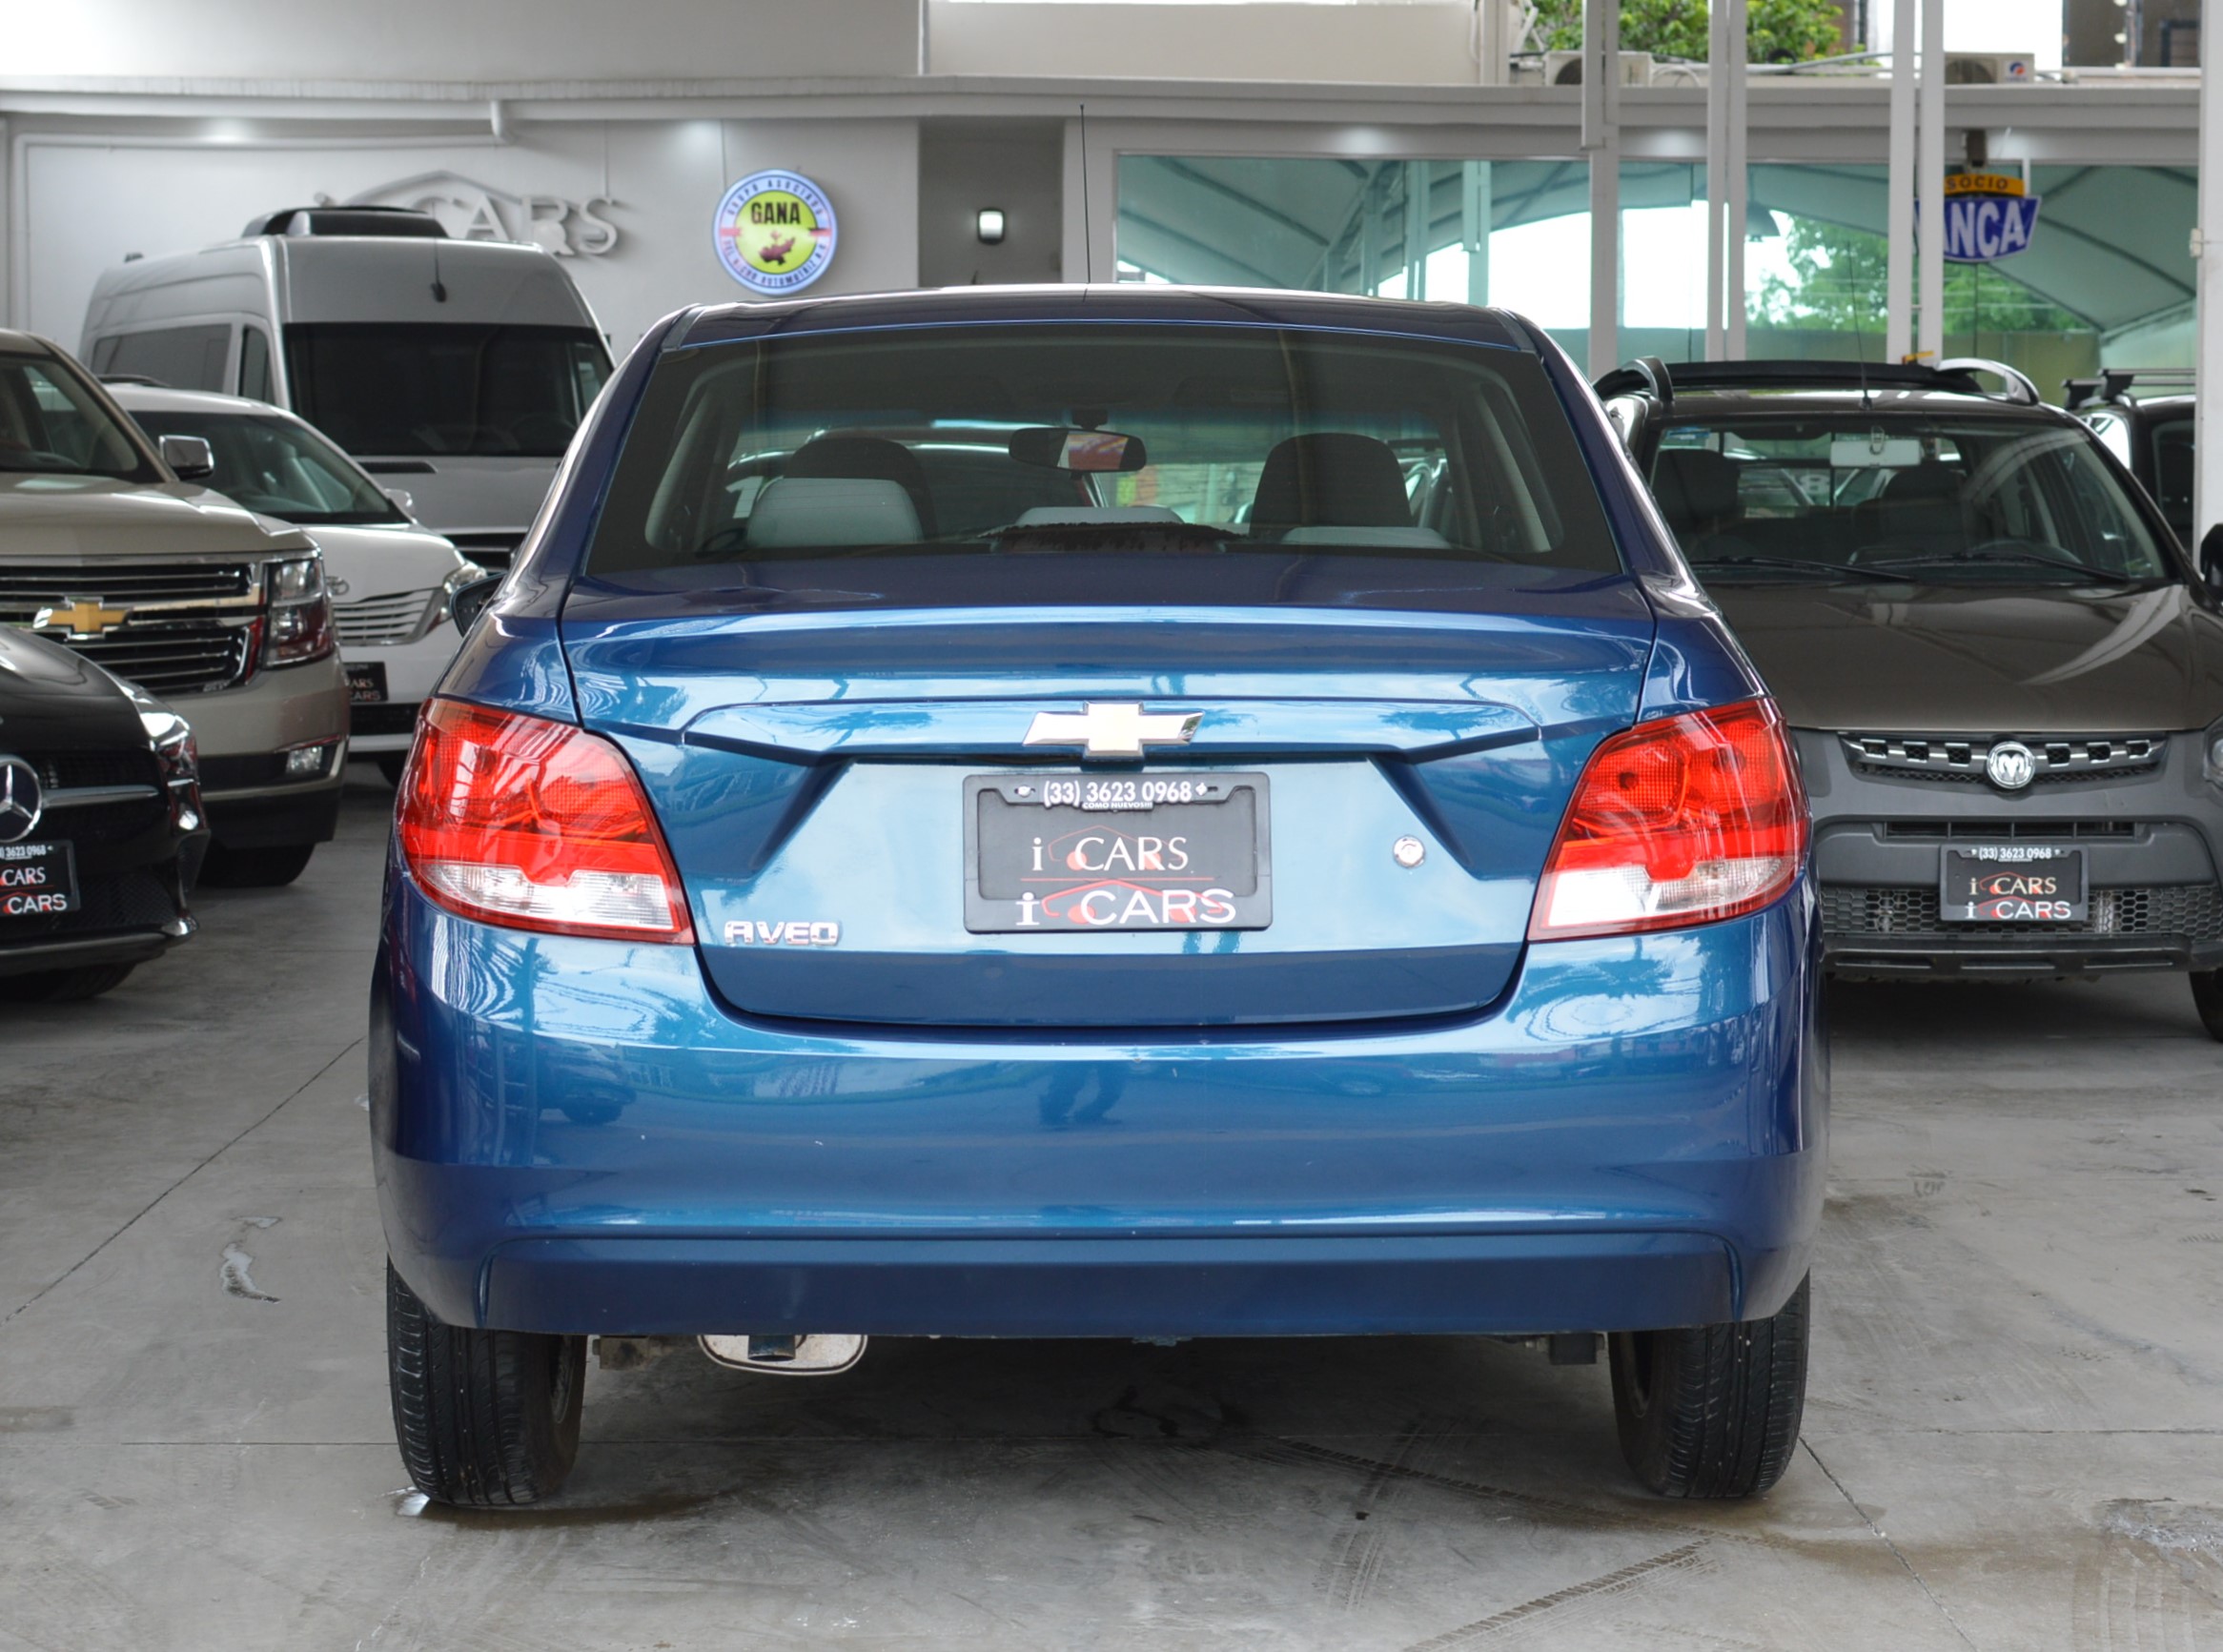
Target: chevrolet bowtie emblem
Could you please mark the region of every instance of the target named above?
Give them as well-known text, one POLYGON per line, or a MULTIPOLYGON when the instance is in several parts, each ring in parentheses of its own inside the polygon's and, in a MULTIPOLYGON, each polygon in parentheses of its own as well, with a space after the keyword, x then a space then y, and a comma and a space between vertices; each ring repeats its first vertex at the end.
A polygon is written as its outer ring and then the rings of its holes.
POLYGON ((62 623, 68 626, 70 639, 73 641, 97 639, 110 627, 122 624, 133 612, 128 608, 108 608, 95 600, 73 600, 68 606, 40 608, 34 615, 31 629, 40 631, 62 623))
POLYGON ((1028 745, 1083 746, 1087 756, 1104 758, 1140 758, 1147 744, 1186 744, 1193 738, 1202 718, 1202 712, 1147 714, 1134 703, 1090 703, 1083 714, 1043 712, 1036 714, 1023 743, 1028 745))

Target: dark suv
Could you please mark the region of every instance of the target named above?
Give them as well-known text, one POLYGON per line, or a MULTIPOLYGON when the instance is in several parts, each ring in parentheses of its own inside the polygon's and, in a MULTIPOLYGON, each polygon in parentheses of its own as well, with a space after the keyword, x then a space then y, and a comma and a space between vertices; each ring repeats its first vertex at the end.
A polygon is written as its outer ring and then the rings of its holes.
POLYGON ((1812 803, 1827 964, 1839 973, 1873 976, 2056 976, 2135 969, 2187 969, 2209 1030, 2223 1035, 2223 614, 2158 508, 2093 431, 2005 369, 2007 394, 1986 393, 1983 364, 1889 368, 1812 361, 1677 366, 1648 360, 1610 374, 1597 385, 1690 561, 1767 681, 1793 729, 1812 803))

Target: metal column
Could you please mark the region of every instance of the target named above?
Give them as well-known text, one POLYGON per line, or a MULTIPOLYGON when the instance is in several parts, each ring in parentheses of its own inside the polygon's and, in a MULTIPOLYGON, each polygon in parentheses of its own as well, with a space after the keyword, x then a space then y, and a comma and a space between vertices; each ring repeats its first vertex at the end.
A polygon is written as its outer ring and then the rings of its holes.
POLYGON ((1709 18, 1709 57, 1707 76, 1707 166, 1706 357, 1710 360, 1742 360, 1746 354, 1744 276, 1747 192, 1746 137, 1747 0, 1717 0, 1709 18))
POLYGON ((2215 393, 2223 387, 2223 72, 2210 67, 2211 42, 2223 41, 2223 0, 2203 0, 2201 14, 2202 65, 2199 110, 2196 223, 2193 245, 2196 255, 2196 298, 2194 547, 2223 517, 2223 425, 2213 415, 2215 393))
POLYGON ((1895 0, 1892 43, 1892 63, 1889 100, 1886 359, 1896 364, 1909 356, 1913 348, 1912 306, 1916 132, 1916 103, 1914 74, 1917 29, 1917 0, 1895 0))
POLYGON ((1581 149, 1588 156, 1591 249, 1588 369, 1593 379, 1618 365, 1619 347, 1620 265, 1619 13, 1617 0, 1584 0, 1581 149))
POLYGON ((1919 109, 1918 222, 1916 236, 1919 302, 1918 351, 1931 363, 1944 357, 1944 298, 1945 56, 1943 47, 1944 0, 1924 0, 1919 109))
POLYGON ((1467 280, 1466 302, 1479 306, 1489 303, 1490 235, 1494 219, 1494 195, 1491 161, 1468 161, 1462 163, 1461 193, 1461 235, 1467 257, 1467 280))
POLYGON ((1407 161, 1404 166, 1404 226, 1402 243, 1406 275, 1404 288, 1406 298, 1417 300, 1426 298, 1426 267, 1432 214, 1433 161, 1407 161))

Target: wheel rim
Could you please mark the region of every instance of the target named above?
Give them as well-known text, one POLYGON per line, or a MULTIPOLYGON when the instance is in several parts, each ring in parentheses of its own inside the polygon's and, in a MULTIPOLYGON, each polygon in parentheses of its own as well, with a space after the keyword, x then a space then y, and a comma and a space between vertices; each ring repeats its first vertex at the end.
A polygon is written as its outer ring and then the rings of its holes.
POLYGON ((1640 1418, 1648 1413, 1653 1388, 1654 1351, 1658 1333, 1630 1333, 1625 1340, 1626 1353, 1624 1358, 1625 1389, 1629 1411, 1640 1418))

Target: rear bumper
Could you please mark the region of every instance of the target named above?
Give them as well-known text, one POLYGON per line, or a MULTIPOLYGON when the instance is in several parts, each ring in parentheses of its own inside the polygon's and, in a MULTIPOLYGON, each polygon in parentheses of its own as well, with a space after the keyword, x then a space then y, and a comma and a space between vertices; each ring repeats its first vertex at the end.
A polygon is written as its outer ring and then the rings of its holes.
POLYGON ((1506 1000, 1478 1020, 1362 1031, 916 1036, 746 1022, 718 1005, 691 950, 516 934, 448 917, 395 874, 374 989, 371 1102, 382 1214, 396 1268, 447 1321, 574 1334, 812 1331, 991 1336, 1201 1336, 1639 1329, 1761 1316, 1776 1310, 1805 1274, 1822 1200, 1826 1080, 1815 1020, 1816 956, 1808 889, 1754 917, 1677 934, 1531 948, 1506 1000))

